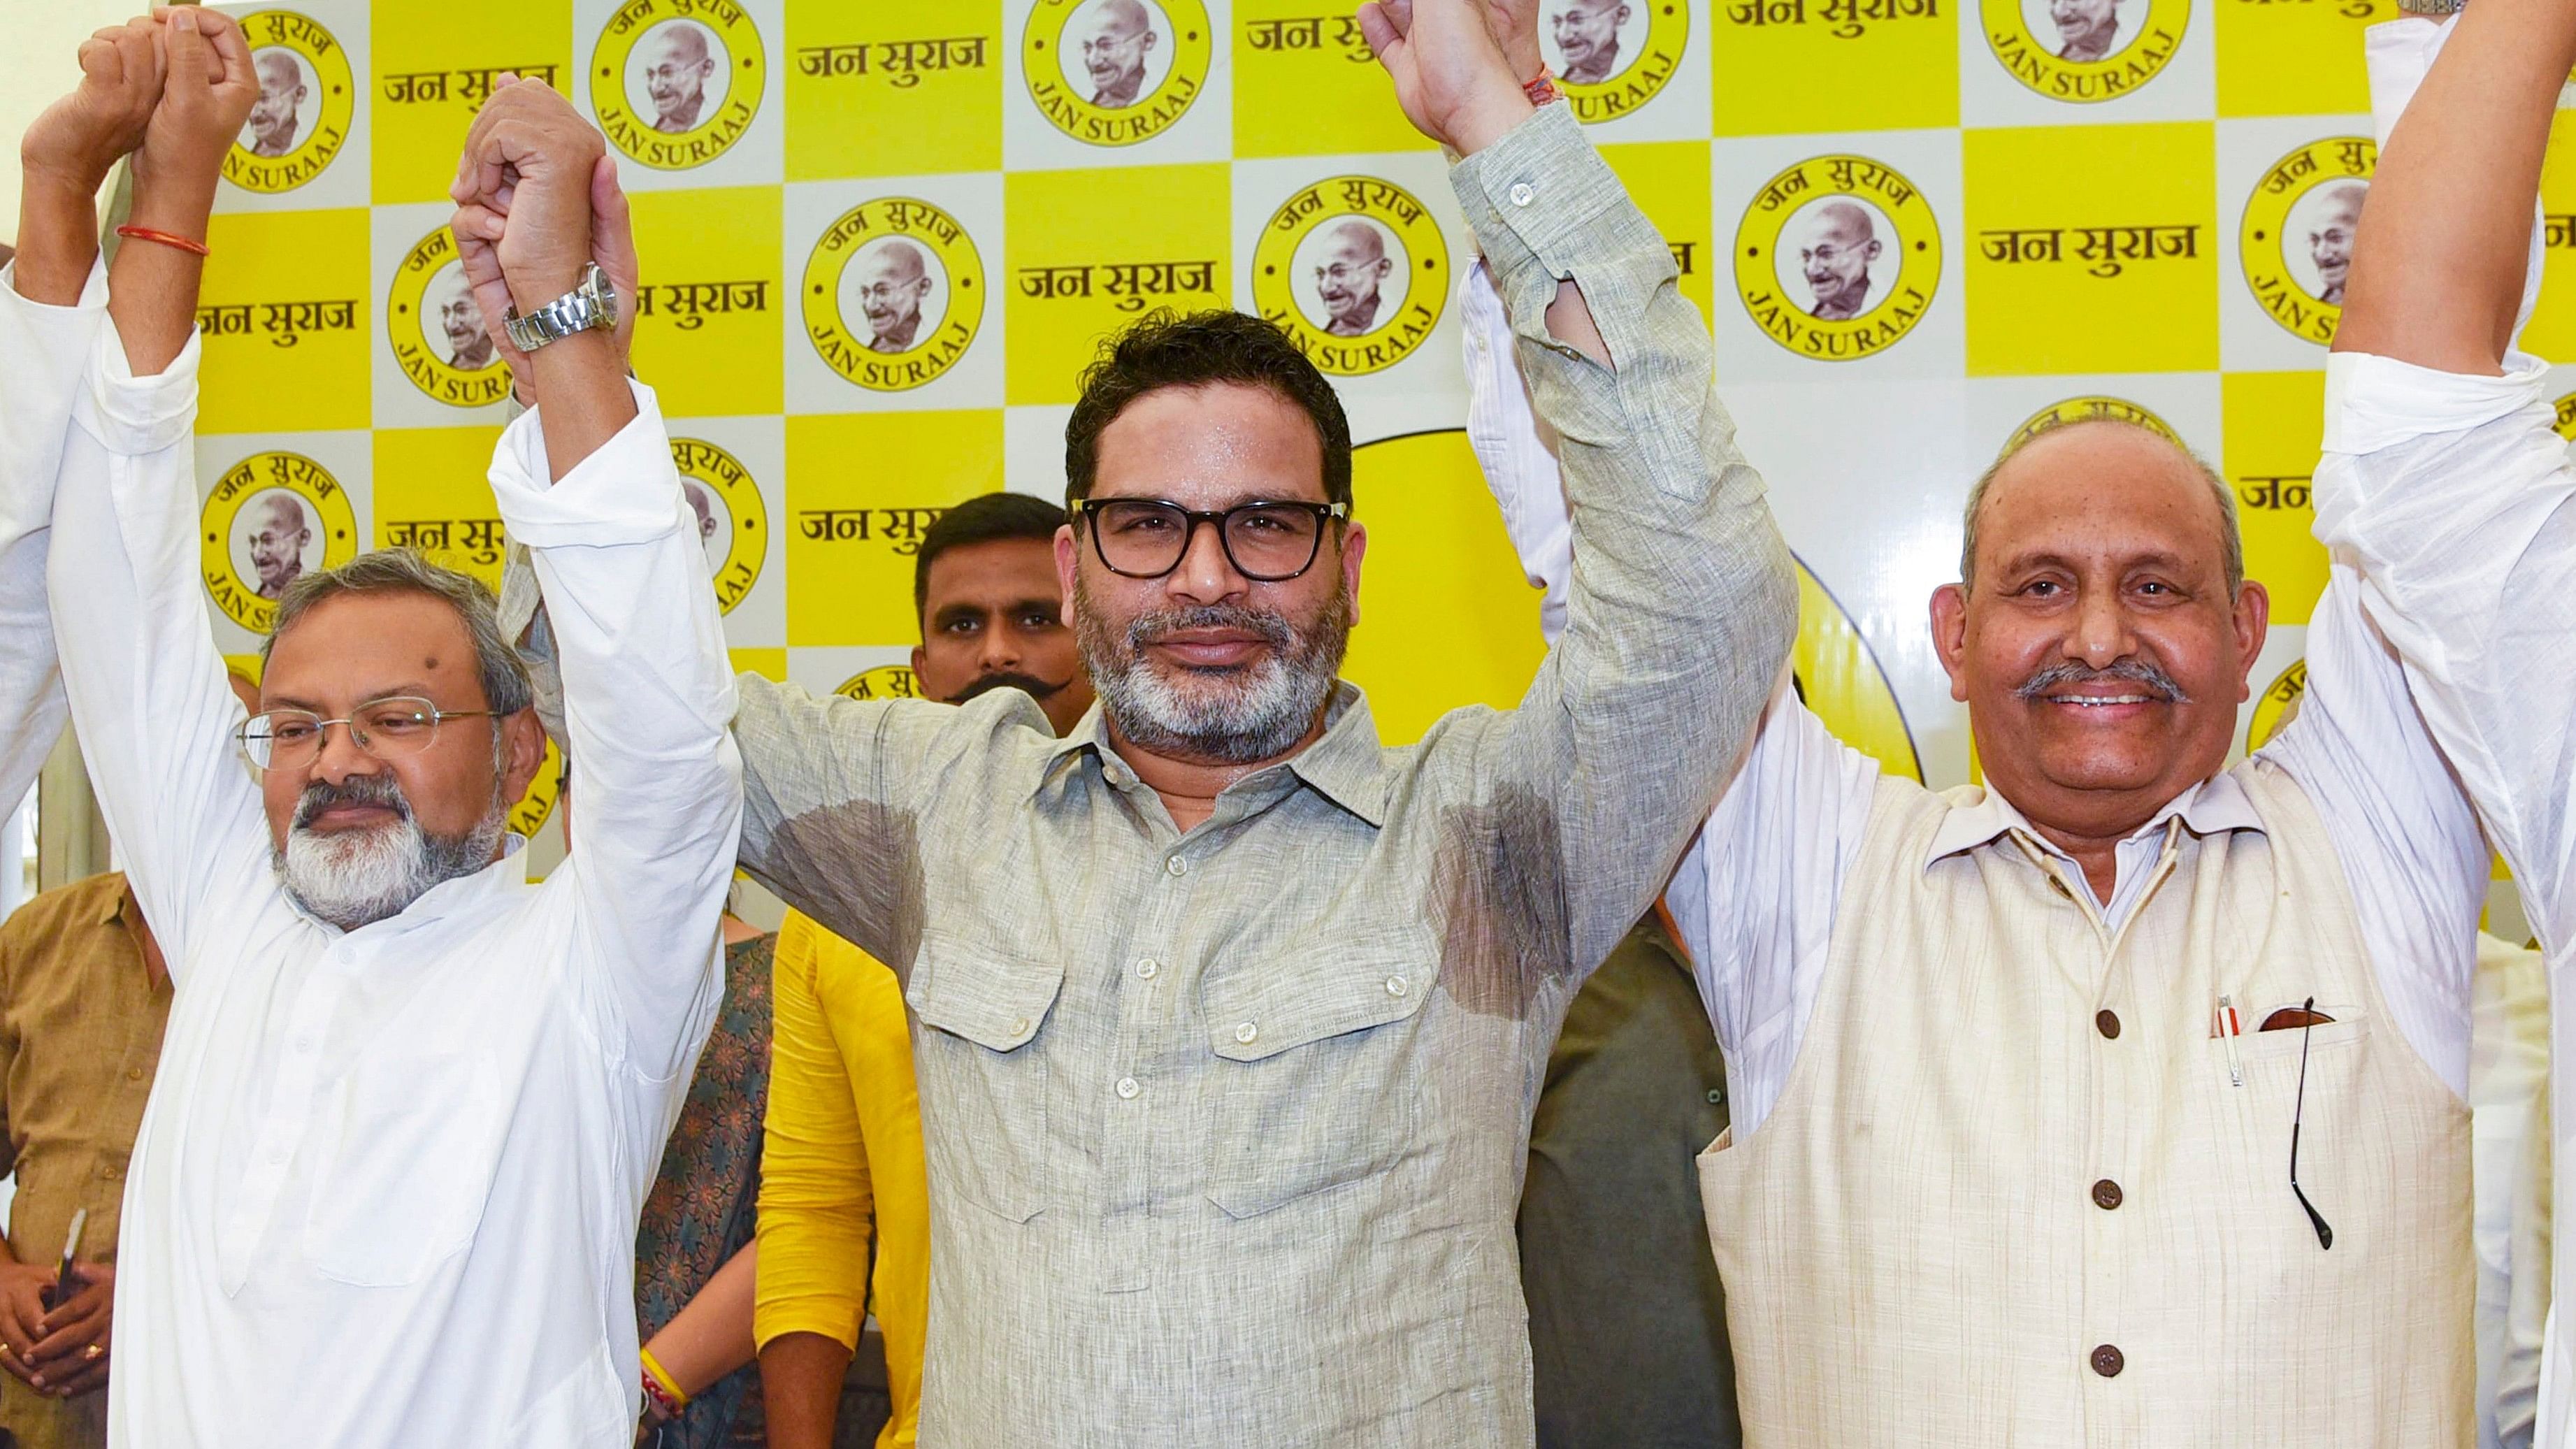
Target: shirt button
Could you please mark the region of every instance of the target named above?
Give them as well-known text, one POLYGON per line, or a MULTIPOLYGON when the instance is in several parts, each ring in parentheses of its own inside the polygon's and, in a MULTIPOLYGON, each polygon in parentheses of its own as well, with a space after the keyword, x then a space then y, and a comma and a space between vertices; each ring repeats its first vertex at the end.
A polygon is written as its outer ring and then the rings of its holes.
POLYGON ((1185 858, 1176 854, 1167 859, 1167 870, 1170 875, 1177 878, 1186 875, 1188 867, 1185 858))
POLYGON ((1133 1077, 1123 1077, 1115 1085, 1116 1094, 1122 1099, 1133 1100, 1141 1091, 1140 1085, 1133 1077))
POLYGON ((129 1068, 126 1074, 128 1080, 135 1081, 143 1080, 145 1074, 142 1068, 129 1068))
POLYGON ((2116 1346, 2104 1344, 2093 1349, 2089 1357, 2090 1366, 2100 1377, 2109 1378, 2119 1376, 2125 1365, 2124 1355, 2116 1346))
POLYGON ((2107 1039, 2115 1039, 2120 1035, 2121 1023, 2115 1013, 2106 1008, 2097 1012, 2095 1023, 2100 1034, 2107 1039))
POLYGON ((1235 1035, 1239 1043, 1250 1045, 1256 1040, 1258 1034, 1257 1025, 1249 1020, 1238 1025, 1235 1035))
POLYGON ((1013 1021, 1010 1028, 1010 1034, 1014 1037, 1027 1034, 1031 1024, 1025 1017, 1013 1021))
POLYGON ((2091 1197, 2094 1203, 2103 1210, 2114 1210, 2121 1206, 2124 1199, 2123 1191, 2116 1182, 2106 1178, 2098 1181, 2092 1186, 2091 1197))
POLYGON ((1516 182, 1509 189, 1508 195, 1513 205, 1520 207, 1527 207, 1534 198, 1534 189, 1526 182, 1516 182))
POLYGON ((1405 976, 1398 974, 1388 977, 1385 983, 1385 989, 1390 996, 1400 998, 1405 995, 1409 988, 1409 984, 1405 976))
POLYGON ((1161 964, 1155 959, 1150 957, 1137 960, 1134 969, 1138 979, 1151 980, 1157 976, 1161 964))

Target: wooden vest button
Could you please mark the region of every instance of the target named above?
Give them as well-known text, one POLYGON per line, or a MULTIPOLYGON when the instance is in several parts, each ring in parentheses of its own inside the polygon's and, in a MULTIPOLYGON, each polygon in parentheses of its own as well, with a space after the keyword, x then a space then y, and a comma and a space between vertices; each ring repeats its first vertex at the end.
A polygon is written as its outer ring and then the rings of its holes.
POLYGON ((2123 1203, 2123 1192, 2117 1183, 2107 1178, 2096 1182, 2091 1189, 2091 1198, 2097 1206, 2105 1210, 2115 1210, 2123 1203))
POLYGON ((2115 1013, 2107 1009, 2097 1012, 2095 1020, 2097 1028, 2102 1036, 2107 1039, 2115 1039, 2120 1035, 2121 1024, 2115 1013))
POLYGON ((2097 1374, 2106 1378, 2115 1377, 2121 1373, 2125 1365, 2124 1355, 2114 1346, 2106 1344, 2097 1347, 2090 1353, 2090 1365, 2097 1374))

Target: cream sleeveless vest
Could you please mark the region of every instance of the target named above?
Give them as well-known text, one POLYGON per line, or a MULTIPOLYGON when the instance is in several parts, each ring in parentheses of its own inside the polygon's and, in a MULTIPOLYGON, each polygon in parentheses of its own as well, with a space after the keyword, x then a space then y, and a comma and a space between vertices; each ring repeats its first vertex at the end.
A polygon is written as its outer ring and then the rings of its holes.
POLYGON ((2339 865, 2316 812, 2289 776, 2258 760, 2235 771, 2269 833, 2170 831, 2152 891, 2118 934, 2102 927, 2080 874, 2012 836, 1924 865, 1947 811, 1979 797, 1884 781, 1834 925, 1827 973, 1778 1107, 1741 1146, 1722 1135, 1698 1162, 1712 1245, 1724 1281, 1747 1446, 1857 1446, 2450 1446, 2470 1443, 2474 1374, 2469 1113, 2388 1020, 2339 865), (2298 1179, 2334 1234, 2324 1249, 2289 1184, 2302 1031, 2257 1032, 2266 1014, 2312 997, 2335 1022, 2310 1029, 2298 1179), (2234 1002, 2244 1033, 2230 1042, 2212 1035, 2219 998, 2234 1002))

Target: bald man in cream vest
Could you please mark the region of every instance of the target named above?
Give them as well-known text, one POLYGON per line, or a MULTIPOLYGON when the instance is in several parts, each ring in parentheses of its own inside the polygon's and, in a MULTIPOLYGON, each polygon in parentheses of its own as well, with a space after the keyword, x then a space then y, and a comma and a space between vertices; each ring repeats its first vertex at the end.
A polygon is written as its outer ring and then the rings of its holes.
MULTIPOLYGON (((1725 1283, 1746 1445, 2468 1445, 2475 1383, 2468 1064, 2471 988, 2489 862, 2476 811, 2426 722, 2460 712, 2456 688, 2423 658, 2518 666, 2564 691, 2576 660, 2564 589, 2555 632, 2500 662, 2481 648, 2495 614, 2438 613, 2399 655, 2380 606, 2389 587, 2444 590, 2509 558, 2497 535, 2425 551, 2422 513, 2478 516, 2474 469, 2408 474, 2409 510, 2357 510, 2308 626, 2305 712, 2244 763, 2226 763, 2270 617, 2264 586, 2244 578, 2231 489, 2185 451, 2146 429, 2104 421, 2051 430, 1999 461, 1967 495, 1960 579, 1932 597, 1933 643, 1973 728, 1986 786, 1929 792, 1843 745, 1784 686, 1668 891, 1729 1068, 1734 1126, 1698 1162, 1711 1243, 1725 1283)), ((2439 271, 2513 284, 2479 309, 2446 294, 2432 310, 2510 322, 2555 80, 2576 60, 2576 0, 2480 0, 2479 55, 2451 59, 2530 82, 2456 88, 2492 111, 2508 97, 2518 145, 2452 148, 2447 167, 2380 169, 2353 268, 2347 336, 2439 271), (2484 244, 2509 254, 2464 268, 2461 253, 2484 244)), ((1473 440, 1531 576, 1559 590, 1571 566, 1550 440, 1530 427, 1496 309, 1466 281, 1473 440)), ((2361 374, 2339 361, 2328 434, 2361 460, 2473 422, 2500 379, 2361 374)), ((2571 710, 2530 721, 2493 707, 2479 721, 2519 749, 2569 738, 2571 710)), ((2527 813, 2555 819, 2568 785, 2565 750, 2549 776, 2518 780, 2527 813)), ((2558 457, 2545 405, 2517 414, 2521 455, 2558 457)), ((2394 346, 2394 354, 2463 373, 2478 359, 2394 346)), ((2576 572, 2573 543, 2555 550, 2557 577, 2576 572)), ((2508 334, 2488 327, 2486 372, 2508 334)))

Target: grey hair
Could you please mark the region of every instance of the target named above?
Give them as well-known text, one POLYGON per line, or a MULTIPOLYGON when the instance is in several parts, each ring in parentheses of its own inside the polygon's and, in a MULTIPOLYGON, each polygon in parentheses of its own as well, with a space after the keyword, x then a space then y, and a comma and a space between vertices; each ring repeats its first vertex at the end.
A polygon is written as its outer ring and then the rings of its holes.
POLYGON ((413 549, 397 547, 362 554, 339 568, 301 575, 280 596, 272 629, 260 648, 264 667, 276 641, 301 617, 328 599, 351 595, 409 592, 441 600, 454 608, 472 638, 486 707, 499 717, 529 708, 533 699, 529 670, 500 628, 496 598, 486 585, 469 575, 431 563, 413 549))
POLYGON ((2219 508, 2222 521, 2223 565, 2231 601, 2240 590, 2245 578, 2242 538, 2235 492, 2225 480, 2207 461, 2158 429, 2124 418, 2100 417, 2059 424, 2015 440, 1974 482, 1967 496, 1963 520, 1960 578, 1963 587, 1973 586, 1980 514, 1991 485, 2006 465, 2030 442, 2065 427, 2103 427, 2129 430, 2166 444, 2188 461, 2209 488, 2219 508))

